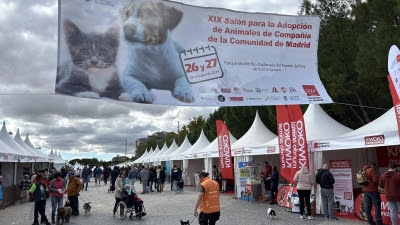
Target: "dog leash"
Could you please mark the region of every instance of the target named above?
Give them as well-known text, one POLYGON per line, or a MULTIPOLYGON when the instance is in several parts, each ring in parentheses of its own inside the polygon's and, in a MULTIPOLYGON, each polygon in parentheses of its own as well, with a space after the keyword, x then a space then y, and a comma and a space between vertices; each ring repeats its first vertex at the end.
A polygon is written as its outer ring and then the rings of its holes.
POLYGON ((197 217, 198 216, 195 216, 192 221, 189 222, 189 225, 192 224, 197 217))
POLYGON ((79 193, 78 197, 79 196, 81 200, 85 203, 87 203, 80 195, 79 193))

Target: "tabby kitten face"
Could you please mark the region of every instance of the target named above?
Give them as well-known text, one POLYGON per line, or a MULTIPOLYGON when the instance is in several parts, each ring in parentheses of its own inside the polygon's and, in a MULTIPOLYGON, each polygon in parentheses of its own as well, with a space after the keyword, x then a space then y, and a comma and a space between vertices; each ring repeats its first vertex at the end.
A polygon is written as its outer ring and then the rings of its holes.
POLYGON ((119 31, 117 27, 113 27, 108 30, 105 34, 88 34, 81 32, 79 28, 75 24, 68 20, 64 20, 64 30, 67 43, 73 64, 80 68, 87 70, 91 70, 96 71, 99 69, 104 69, 109 67, 115 64, 116 59, 118 51, 119 41, 119 31))

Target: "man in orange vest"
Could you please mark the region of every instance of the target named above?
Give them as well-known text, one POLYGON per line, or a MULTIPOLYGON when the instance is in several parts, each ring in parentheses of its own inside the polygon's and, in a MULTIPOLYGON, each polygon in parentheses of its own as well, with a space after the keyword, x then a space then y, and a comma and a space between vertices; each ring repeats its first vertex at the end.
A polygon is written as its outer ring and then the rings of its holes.
POLYGON ((212 180, 208 177, 209 173, 201 172, 199 175, 201 182, 200 186, 201 188, 196 204, 194 212, 195 217, 199 216, 198 220, 200 225, 214 225, 220 216, 220 199, 219 201, 220 194, 219 189, 219 185, 216 181, 212 180), (200 206, 200 215, 197 211, 200 206))

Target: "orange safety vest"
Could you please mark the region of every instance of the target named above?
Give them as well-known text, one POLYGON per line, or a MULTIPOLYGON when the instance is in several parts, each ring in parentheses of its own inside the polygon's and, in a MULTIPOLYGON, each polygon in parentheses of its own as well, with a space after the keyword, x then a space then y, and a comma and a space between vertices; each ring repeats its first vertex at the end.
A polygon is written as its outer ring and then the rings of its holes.
POLYGON ((208 177, 205 177, 202 182, 201 185, 204 187, 205 191, 204 195, 200 204, 200 211, 204 213, 212 213, 219 212, 220 210, 220 206, 219 195, 220 197, 219 187, 218 183, 212 180, 208 177))

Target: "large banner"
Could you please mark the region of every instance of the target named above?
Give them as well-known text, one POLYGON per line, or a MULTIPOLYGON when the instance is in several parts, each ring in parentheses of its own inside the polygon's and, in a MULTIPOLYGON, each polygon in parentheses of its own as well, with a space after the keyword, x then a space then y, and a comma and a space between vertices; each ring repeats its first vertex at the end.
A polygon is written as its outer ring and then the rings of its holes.
POLYGON ((388 69, 390 77, 392 81, 392 84, 394 88, 394 92, 391 91, 393 99, 395 94, 395 97, 396 95, 398 100, 400 97, 400 51, 396 45, 392 45, 389 51, 388 58, 388 69))
POLYGON ((231 153, 231 148, 229 132, 227 127, 225 123, 221 120, 216 120, 217 135, 218 141, 218 147, 220 166, 221 175, 223 179, 233 179, 233 163, 231 153))
POLYGON ((259 13, 247 13, 223 9, 198 7, 170 1, 128 0, 60 0, 58 62, 55 92, 59 94, 96 99, 109 99, 154 104, 204 106, 226 106, 331 103, 332 101, 320 80, 317 69, 317 52, 320 20, 319 16, 293 16, 259 13))
POLYGON ((378 161, 378 166, 381 167, 385 168, 385 172, 390 163, 394 163, 397 167, 400 167, 400 145, 397 145, 393 146, 388 146, 376 147, 376 153, 378 161))
POLYGON ((334 204, 335 214, 344 215, 349 215, 354 213, 354 207, 353 190, 352 179, 351 160, 330 160, 330 171, 335 179, 334 190, 334 204))
POLYGON ((390 77, 390 75, 388 75, 388 80, 390 92, 391 94, 394 107, 395 114, 398 127, 398 132, 400 138, 400 101, 399 97, 396 92, 393 82, 393 81, 390 77))
POLYGON ((280 168, 281 176, 285 179, 290 183, 293 184, 292 167, 293 159, 292 148, 292 144, 290 124, 290 120, 289 113, 287 107, 279 104, 276 108, 277 123, 278 137, 278 141, 280 157, 280 168))
POLYGON ((292 176, 294 176, 297 171, 302 167, 305 166, 309 169, 308 147, 307 149, 306 133, 304 120, 302 111, 299 105, 288 105, 288 109, 290 120, 291 127, 292 149, 292 176))

